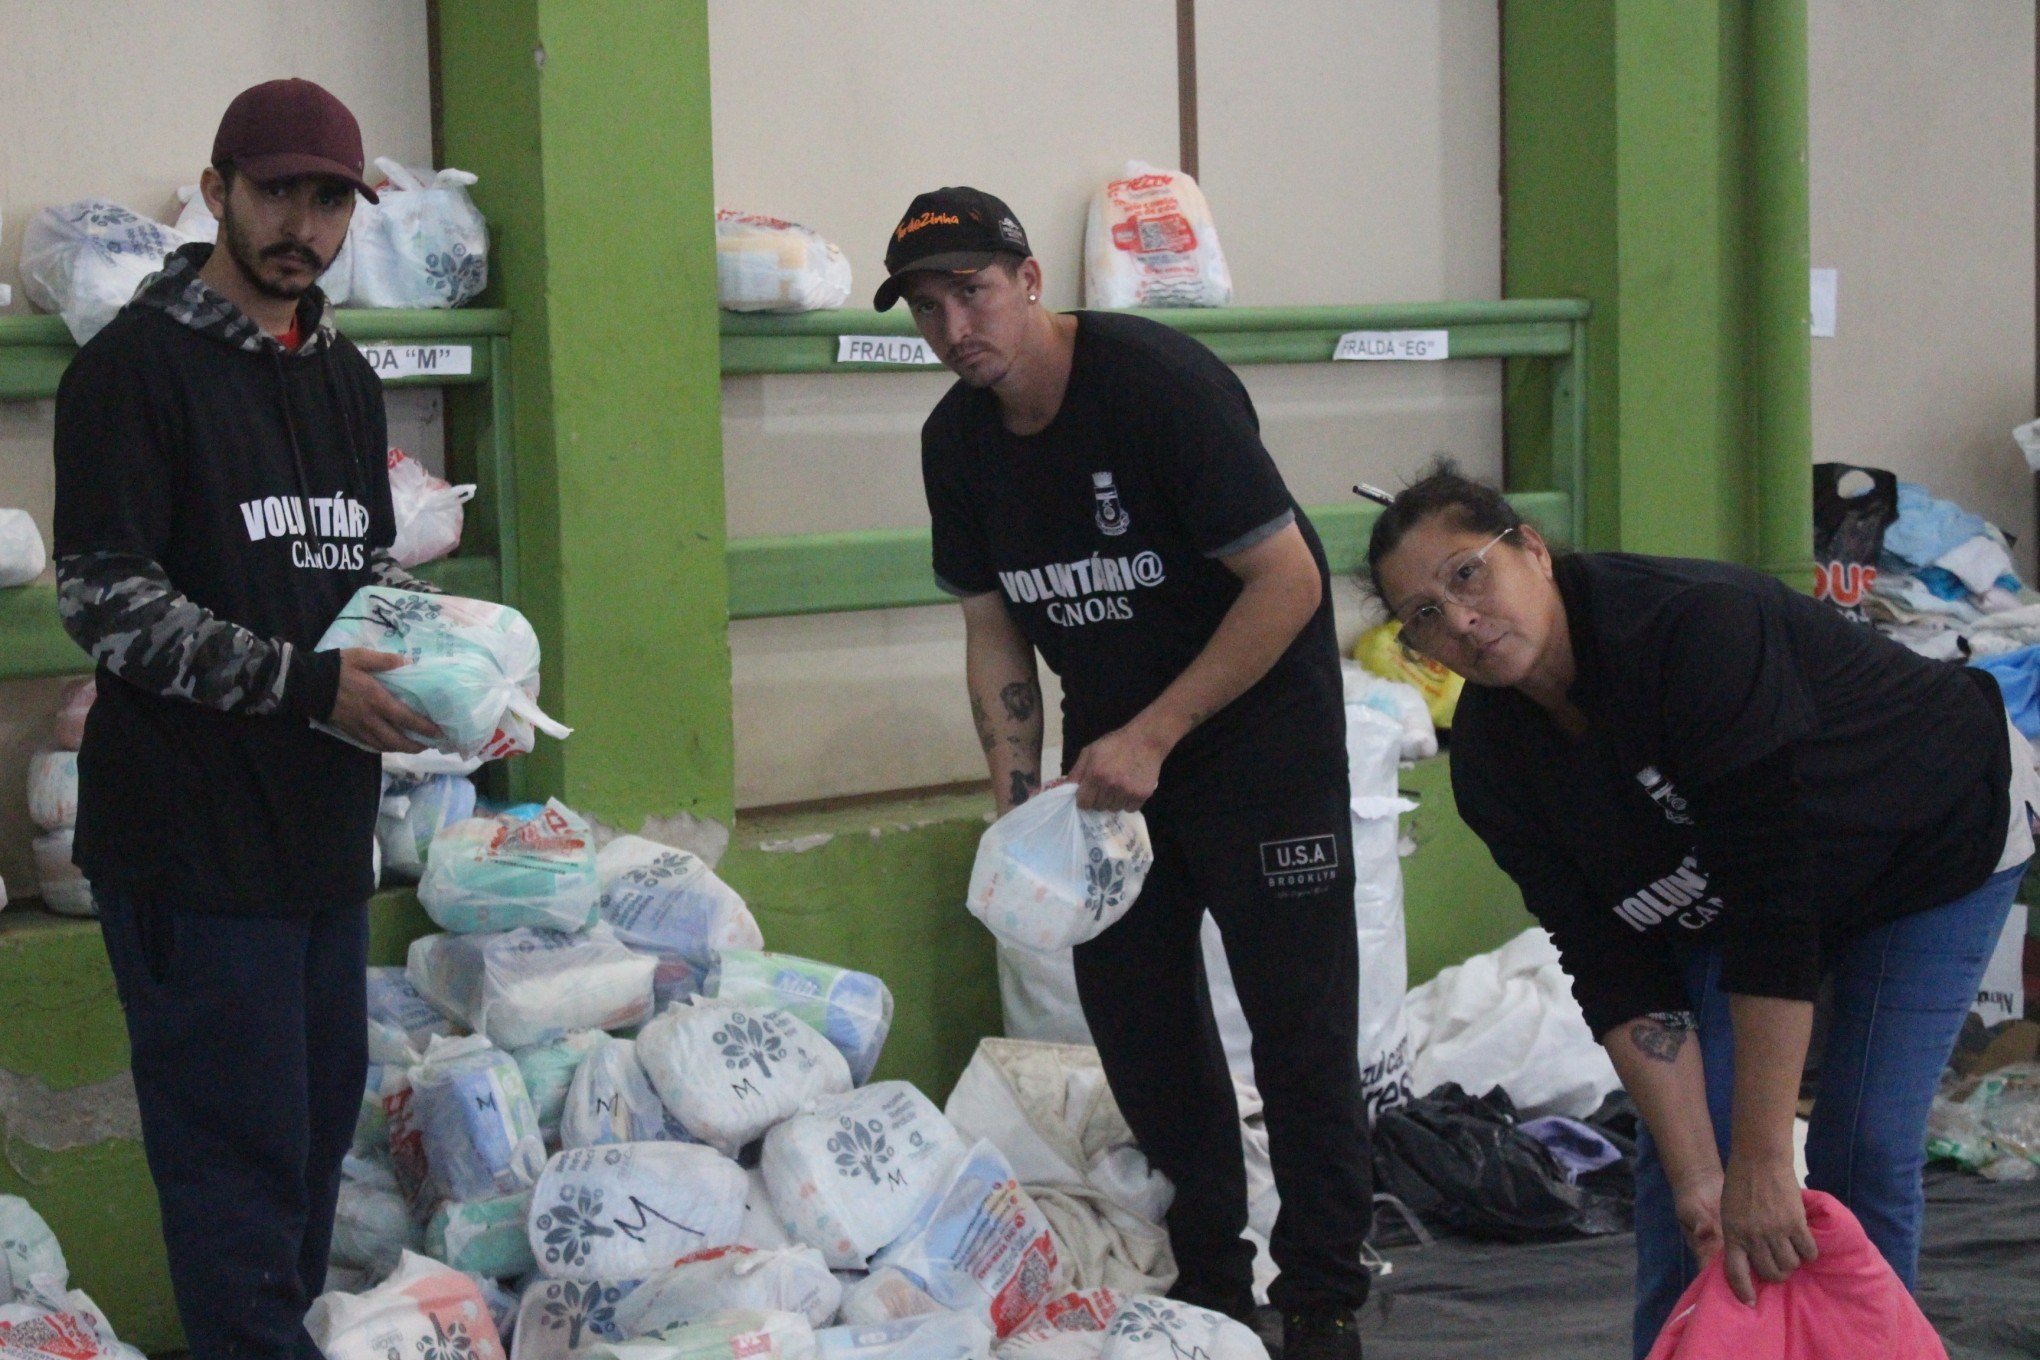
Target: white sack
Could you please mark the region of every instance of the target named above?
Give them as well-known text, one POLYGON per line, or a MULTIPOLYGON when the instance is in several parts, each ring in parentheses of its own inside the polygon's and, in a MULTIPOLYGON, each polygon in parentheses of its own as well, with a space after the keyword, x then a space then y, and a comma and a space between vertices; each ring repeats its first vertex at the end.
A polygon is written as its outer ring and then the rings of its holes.
POLYGON ((422 1256, 405 1251, 396 1272, 378 1286, 362 1294, 328 1293, 314 1301, 305 1319, 304 1327, 327 1360, 386 1360, 393 1354, 412 1360, 435 1354, 459 1356, 459 1360, 505 1360, 491 1313, 474 1282, 460 1272, 422 1256))
POLYGON ((835 1315, 843 1290, 816 1250, 803 1246, 763 1252, 734 1247, 707 1251, 679 1263, 668 1271, 648 1276, 617 1309, 617 1327, 626 1336, 643 1336, 731 1309, 790 1312, 804 1316, 812 1327, 826 1326, 835 1315))
POLYGON ((894 1002, 888 986, 874 975, 787 954, 727 948, 718 953, 715 964, 701 984, 704 994, 741 1005, 780 1008, 821 1033, 839 1050, 848 1065, 853 1084, 866 1082, 879 1059, 892 1022, 894 1002))
POLYGON ((570 1033, 558 1039, 517 1050, 514 1054, 537 1114, 541 1133, 548 1146, 558 1146, 562 1118, 574 1079, 586 1057, 609 1038, 600 1031, 587 1030, 570 1033))
POLYGON ((532 1186, 545 1163, 545 1152, 536 1115, 515 1060, 479 1035, 460 1038, 432 1037, 422 1062, 410 1070, 412 1122, 421 1135, 433 1199, 479 1200, 508 1195, 532 1186))
POLYGON ((748 1184, 745 1201, 743 1221, 737 1241, 738 1245, 761 1251, 779 1249, 797 1244, 780 1220, 762 1172, 758 1167, 750 1167, 746 1172, 748 1184))
MULTIPOLYGON (((1400 759, 1407 763, 1430 758, 1438 754, 1437 730, 1423 695, 1415 686, 1376 675, 1354 660, 1342 659, 1341 670, 1344 699, 1349 717, 1354 706, 1370 707, 1397 722, 1401 732, 1400 759)), ((1362 791, 1356 787, 1352 792, 1359 797, 1362 791)))
POLYGON ((0 1360, 145 1360, 141 1351, 121 1343, 103 1313, 83 1290, 64 1291, 54 1280, 36 1279, 22 1283, 13 1302, 0 1304, 0 1360))
POLYGON ((437 934, 418 938, 409 948, 406 973, 413 987, 440 1011, 470 1029, 486 1034, 500 1049, 513 1050, 559 1038, 575 1030, 628 1028, 643 1023, 651 1013, 652 958, 624 948, 604 924, 576 934, 530 928, 474 935, 437 934))
POLYGON ((393 446, 387 452, 387 468, 395 521, 395 537, 389 552, 400 567, 410 568, 451 555, 461 543, 465 505, 477 492, 476 484, 453 485, 429 471, 421 462, 393 446))
POLYGON ((36 869, 40 894, 46 908, 54 913, 76 917, 97 916, 97 908, 92 896, 90 884, 73 860, 73 828, 65 828, 35 837, 31 848, 36 869))
POLYGON ((840 1052, 815 1030, 782 1010, 744 1006, 721 1000, 699 999, 669 1008, 643 1027, 638 1038, 638 1057, 659 1096, 691 1134, 731 1155, 816 1098, 851 1089, 850 1072, 840 1052))
POLYGON ((1050 952, 1088 941, 1116 922, 1135 900, 1153 860, 1145 819, 1137 812, 1089 812, 1076 807, 1077 785, 1069 784, 1046 790, 1009 811, 986 831, 977 850, 966 901, 967 908, 999 938, 1018 946, 1050 952))
POLYGON ((457 821, 432 836, 417 896, 431 918, 445 930, 463 933, 513 930, 523 926, 578 932, 597 920, 596 854, 592 829, 580 815, 553 798, 542 806, 524 804, 499 813, 457 821))
POLYGON ((36 580, 42 573, 47 563, 45 546, 36 523, 26 510, 0 507, 0 588, 24 586, 36 580))
POLYGON ((68 1286, 68 1267, 59 1241, 46 1222, 28 1201, 20 1196, 0 1195, 0 1258, 4 1258, 5 1269, 17 1286, 25 1286, 32 1277, 48 1277, 59 1290, 68 1286))
POLYGON ((73 827, 77 819, 78 787, 77 752, 69 750, 44 750, 31 755, 28 773, 28 804, 31 818, 45 833, 73 827))
POLYGON ((1268 1360, 1267 1351, 1253 1330, 1242 1323, 1216 1312, 1166 1298, 1135 1297, 1124 1300, 1108 1325, 1101 1360, 1178 1360, 1190 1354, 1214 1360, 1268 1360))
POLYGON ((767 1133, 760 1166, 783 1224, 794 1237, 820 1249, 832 1269, 863 1270, 872 1255, 895 1240, 919 1215, 931 1196, 942 1190, 967 1145, 941 1111, 910 1083, 890 1080, 817 1102, 767 1133))
POLYGON ((1201 190, 1191 176, 1135 160, 1126 162, 1123 176, 1104 185, 1091 200, 1086 225, 1084 295, 1088 307, 1110 309, 1141 307, 1222 307, 1232 300, 1232 282, 1209 207, 1201 190))
POLYGON ((816 1333, 817 1360, 990 1360, 994 1337, 983 1321, 971 1313, 941 1313, 890 1320, 873 1324, 854 1324, 825 1329, 816 1333))
POLYGON ((86 199, 42 210, 30 220, 22 239, 19 267, 26 297, 40 309, 61 314, 77 345, 83 346, 129 302, 145 279, 162 269, 167 255, 188 242, 178 231, 141 217, 125 207, 102 200, 86 199))
POLYGON ((1005 1340, 998 1349, 999 1360, 1017 1360, 1024 1355, 1030 1360, 1096 1360, 1104 1346, 1106 1329, 1128 1297, 1108 1287, 1067 1292, 1047 1301, 1029 1324, 1005 1340))
POLYGON ((510 1360, 566 1360, 579 1355, 598 1342, 623 1340, 623 1335, 614 1324, 615 1306, 637 1286, 634 1280, 572 1280, 536 1278, 527 1283, 520 1300, 510 1360))
POLYGON ((798 312, 839 308, 847 301, 852 287, 851 266, 839 248, 808 227, 768 216, 722 209, 715 216, 718 299, 722 309, 743 312, 798 312))
POLYGON ((431 775, 417 781, 386 775, 377 821, 377 839, 387 874, 406 882, 417 882, 423 874, 431 843, 446 826, 473 817, 476 804, 476 788, 468 778, 454 775, 431 775))
POLYGON ((694 854, 633 835, 620 835, 602 847, 596 860, 602 918, 613 926, 620 940, 634 948, 663 955, 676 954, 707 969, 718 950, 763 948, 763 935, 743 899, 694 854))
POLYGON ((559 1127, 562 1148, 590 1147, 610 1144, 687 1139, 655 1093, 638 1059, 634 1041, 604 1035, 580 1065, 567 1094, 559 1127))
POLYGON ((457 169, 408 168, 384 156, 374 162, 388 182, 378 187, 379 204, 359 203, 348 235, 353 254, 351 287, 354 306, 373 308, 452 308, 470 302, 487 284, 488 234, 486 224, 467 191, 478 177, 457 169))
POLYGON ((901 1238, 874 1258, 874 1266, 896 1266, 947 1308, 977 1314, 1001 1338, 1023 1326, 1046 1298, 1060 1291, 1061 1273, 1057 1242, 1042 1213, 1022 1189, 995 1145, 981 1140, 957 1166, 949 1183, 901 1238))
POLYGON ((549 1278, 636 1280, 698 1252, 734 1243, 741 1223, 747 1179, 735 1162, 700 1144, 655 1142, 566 1150, 551 1157, 533 1193, 530 1239, 541 1272, 549 1278))

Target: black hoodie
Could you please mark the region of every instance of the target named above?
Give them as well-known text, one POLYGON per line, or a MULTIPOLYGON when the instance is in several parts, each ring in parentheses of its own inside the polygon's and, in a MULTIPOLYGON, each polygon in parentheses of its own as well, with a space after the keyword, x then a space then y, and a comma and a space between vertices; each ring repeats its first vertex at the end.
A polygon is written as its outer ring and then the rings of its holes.
POLYGON ((299 304, 300 348, 287 352, 197 276, 212 247, 185 246, 79 354, 63 378, 57 397, 55 547, 60 607, 67 630, 98 662, 97 693, 79 759, 80 795, 74 859, 95 884, 167 894, 192 910, 285 916, 364 899, 372 890, 371 850, 379 792, 380 760, 308 725, 329 715, 338 688, 339 656, 311 650, 354 592, 372 581, 420 588, 387 557, 394 536, 381 383, 357 349, 334 331, 316 289, 299 304))

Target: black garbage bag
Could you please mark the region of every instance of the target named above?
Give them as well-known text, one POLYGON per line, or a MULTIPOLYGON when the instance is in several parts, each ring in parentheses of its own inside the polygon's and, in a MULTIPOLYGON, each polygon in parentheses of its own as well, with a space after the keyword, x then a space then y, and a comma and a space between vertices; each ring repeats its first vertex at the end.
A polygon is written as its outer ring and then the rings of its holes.
MULTIPOLYGON (((1545 1146, 1519 1129, 1515 1106, 1500 1088, 1478 1098, 1449 1082, 1418 1101, 1380 1114, 1373 1127, 1373 1152, 1376 1189, 1399 1199, 1427 1228, 1482 1240, 1526 1242, 1628 1231, 1632 1222, 1630 1206, 1608 1191, 1570 1183, 1562 1166, 1545 1146)), ((1633 1184, 1633 1156, 1625 1159, 1633 1184)))

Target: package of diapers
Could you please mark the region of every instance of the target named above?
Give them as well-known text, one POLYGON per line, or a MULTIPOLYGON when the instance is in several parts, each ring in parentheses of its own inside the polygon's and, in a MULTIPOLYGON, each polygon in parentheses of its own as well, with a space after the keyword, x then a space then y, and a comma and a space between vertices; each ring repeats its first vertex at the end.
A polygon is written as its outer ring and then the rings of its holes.
POLYGON ((577 1070, 566 1099, 559 1128, 562 1148, 590 1147, 611 1144, 671 1140, 692 1141, 656 1095, 638 1060, 635 1041, 604 1035, 577 1070))
POLYGON ((847 1286, 839 1312, 839 1320, 846 1324, 870 1325, 947 1311, 907 1275, 893 1267, 878 1267, 847 1286))
POLYGON ((312 1303, 303 1325, 326 1360, 386 1360, 393 1354, 409 1360, 435 1355, 456 1356, 461 1360, 506 1360, 493 1319, 475 1282, 451 1267, 407 1251, 393 1274, 381 1284, 361 1294, 325 1293, 312 1303))
POLYGON ((733 1244, 741 1225, 747 1178, 736 1162, 699 1143, 655 1142, 572 1149, 553 1155, 535 1187, 529 1224, 530 1244, 541 1274, 554 1279, 641 1280, 701 1251, 733 1244))
POLYGON ((1091 202, 1085 228, 1085 305, 1094 308, 1220 307, 1229 304, 1234 287, 1206 198, 1191 175, 1129 160, 1122 176, 1103 185, 1091 202))
POLYGON ((30 818, 46 833, 74 826, 77 818, 78 790, 77 752, 72 749, 41 750, 30 757, 27 786, 30 818))
POLYGON ((819 1033, 782 1009, 735 1004, 726 1000, 698 999, 671 1007, 644 1026, 637 1039, 638 1057, 660 1098, 690 1133, 731 1156, 812 1100, 851 1089, 850 1072, 840 1052, 819 1033))
POLYGON ((600 1031, 586 1030, 570 1033, 560 1038, 517 1050, 514 1055, 537 1113, 541 1133, 549 1147, 558 1146, 561 1121, 573 1080, 585 1057, 609 1038, 600 1031))
POLYGON ((743 899, 694 854, 636 836, 623 834, 601 848, 597 860, 601 915, 628 946, 662 955, 675 954, 706 967, 720 950, 762 948, 763 936, 743 899))
POLYGON ((848 298, 852 284, 850 264, 839 248, 805 226, 768 216, 725 209, 716 212, 717 277, 719 306, 732 311, 794 312, 840 308, 848 298))
POLYGON ((1087 811, 1076 807, 1077 785, 1069 783, 1043 792, 1011 810, 988 829, 980 841, 966 899, 967 908, 1003 942, 1050 954, 1094 938, 1124 915, 1137 896, 1154 859, 1145 822, 1140 813, 1087 811))
POLYGON ((500 1049, 515 1050, 556 1039, 576 1030, 630 1028, 641 1024, 651 1015, 651 984, 655 960, 621 946, 607 926, 599 922, 584 932, 574 933, 529 928, 471 935, 437 934, 414 940, 408 952, 406 974, 415 990, 441 1012, 470 1029, 487 1035, 500 1049))
POLYGON ((786 954, 751 950, 725 949, 701 987, 707 995, 736 1003, 781 1008, 823 1034, 845 1056, 854 1085, 867 1081, 880 1056, 892 1022, 894 999, 883 981, 876 976, 786 954))
POLYGON ((627 1302, 618 1307, 618 1327, 627 1335, 648 1335, 731 1308, 801 1313, 815 1327, 825 1326, 835 1317, 843 1288, 814 1249, 802 1246, 770 1251, 733 1247, 703 1252, 660 1274, 647 1277, 627 1302))
POLYGON ((615 1323, 615 1307, 637 1287, 635 1280, 586 1280, 537 1278, 526 1283, 520 1298, 511 1360, 574 1360, 598 1342, 624 1340, 615 1323))
POLYGON ((532 1200, 529 1189, 492 1199, 442 1203, 433 1213, 425 1228, 424 1243, 427 1254, 463 1272, 495 1279, 520 1277, 536 1269, 526 1228, 532 1200))
POLYGON ((1025 1325, 1045 1300, 1059 1291, 1061 1276, 1059 1249, 1047 1219, 1019 1185, 1006 1159, 990 1141, 979 1141, 956 1166, 948 1183, 901 1238, 876 1256, 874 1266, 891 1265, 906 1274, 946 1308, 977 1314, 1001 1339, 1025 1325))
POLYGON ((422 876, 431 843, 446 826, 473 817, 476 806, 476 788, 469 779, 456 775, 430 775, 414 779, 385 774, 376 832, 387 876, 406 882, 416 882, 422 876))
POLYGON ((852 1324, 825 1329, 816 1334, 817 1360, 991 1360, 994 1337, 982 1320, 970 1313, 946 1312, 895 1319, 873 1324, 852 1324))
POLYGON ((424 1202, 442 1198, 461 1202, 502 1197, 530 1187, 543 1167, 546 1156, 536 1116, 515 1060, 479 1034, 456 1039, 433 1037, 421 1062, 410 1070, 411 1120, 421 1135, 430 1190, 424 1202))
POLYGON ((509 930, 529 926, 576 932, 596 921, 597 886, 593 832, 582 817, 554 798, 542 806, 527 803, 492 815, 470 818, 445 827, 432 839, 417 894, 426 911, 443 929, 460 933, 509 930))

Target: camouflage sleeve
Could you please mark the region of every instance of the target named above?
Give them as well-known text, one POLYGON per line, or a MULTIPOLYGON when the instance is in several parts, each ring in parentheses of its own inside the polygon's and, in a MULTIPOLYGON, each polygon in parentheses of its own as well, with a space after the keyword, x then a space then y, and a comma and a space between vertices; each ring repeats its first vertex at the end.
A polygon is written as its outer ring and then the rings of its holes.
POLYGON ((369 568, 373 584, 381 586, 427 593, 444 593, 437 585, 416 576, 396 562, 388 548, 378 547, 370 549, 369 568))
POLYGON ((134 554, 92 551, 56 559, 59 612, 66 631, 96 662, 124 681, 146 691, 227 712, 250 715, 285 714, 323 719, 330 713, 339 681, 339 653, 314 653, 265 637, 216 616, 176 589, 158 563, 134 554))

